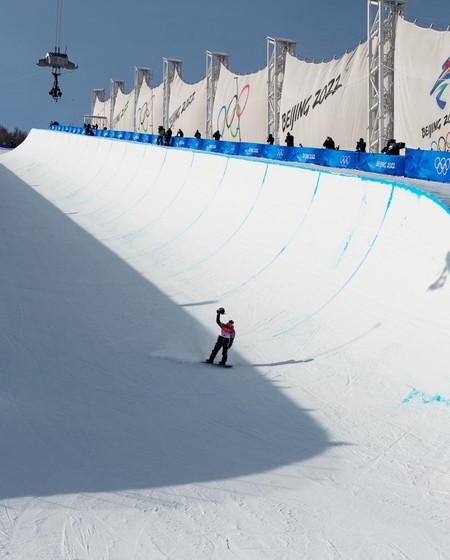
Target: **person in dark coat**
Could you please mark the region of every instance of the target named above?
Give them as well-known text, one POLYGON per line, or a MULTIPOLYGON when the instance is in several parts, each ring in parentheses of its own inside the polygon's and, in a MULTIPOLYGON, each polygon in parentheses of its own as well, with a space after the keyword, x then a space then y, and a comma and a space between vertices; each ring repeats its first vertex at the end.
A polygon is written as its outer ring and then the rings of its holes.
POLYGON ((294 146, 294 136, 289 133, 291 132, 288 132, 286 137, 285 140, 287 146, 290 147, 294 146))
POLYGON ((170 127, 165 131, 164 138, 164 144, 165 146, 169 146, 171 145, 172 131, 170 127))
POLYGON ((363 138, 360 138, 357 143, 356 146, 356 151, 359 152, 366 152, 366 143, 363 138))
POLYGON ((381 153, 385 153, 387 155, 400 155, 400 150, 405 148, 405 144, 401 142, 398 142, 394 139, 389 139, 387 144, 386 145, 381 151, 381 153))
POLYGON ((157 143, 159 145, 164 145, 164 141, 165 131, 164 127, 161 124, 158 128, 158 132, 157 143))
POLYGON ((327 136, 327 137, 323 144, 323 147, 329 149, 336 150, 336 148, 334 140, 329 136, 327 136))

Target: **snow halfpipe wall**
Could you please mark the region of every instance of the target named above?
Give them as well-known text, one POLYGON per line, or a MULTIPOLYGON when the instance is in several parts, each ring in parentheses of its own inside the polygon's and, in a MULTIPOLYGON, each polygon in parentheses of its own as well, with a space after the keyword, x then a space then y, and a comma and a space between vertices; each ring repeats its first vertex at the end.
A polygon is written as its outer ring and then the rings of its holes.
MULTIPOLYGON (((184 530, 183 558, 211 558, 210 548, 188 548, 196 538, 208 543, 205 518, 230 526, 247 515, 242 506, 261 515, 260 522, 248 529, 245 558, 297 558, 306 532, 314 544, 308 558, 328 558, 324 531, 337 549, 347 543, 349 558, 377 558, 364 535, 368 523, 374 528, 381 558, 392 542, 409 558, 434 558, 413 527, 420 525, 430 541, 450 542, 435 517, 448 515, 450 486, 448 463, 450 387, 450 216, 447 208, 429 195, 400 183, 339 174, 315 168, 33 129, 24 144, 0 157, 2 386, 2 441, 11 449, 0 466, 0 498, 15 506, 28 496, 70 495, 121 492, 122 504, 134 492, 177 485, 195 494, 196 484, 251 475, 263 494, 275 485, 302 523, 302 532, 287 527, 268 499, 262 503, 247 496, 230 504, 215 493, 202 521, 187 529, 196 515, 188 508, 176 518, 162 498, 151 538, 131 549, 125 537, 112 543, 108 558, 137 558, 152 550, 169 519, 184 530), (200 364, 209 354, 216 337, 215 310, 222 305, 236 324, 237 338, 228 358, 235 368, 226 371, 200 364), (314 508, 325 507, 333 519, 332 536, 314 523, 314 508), (285 529, 284 550, 272 531, 277 522, 285 529), (275 473, 290 466, 283 481, 275 473), (271 552, 263 556, 256 541, 271 552), (390 531, 395 516, 398 532, 390 531)), ((39 503, 42 559, 51 557, 52 523, 62 523, 68 514, 39 503)), ((33 539, 30 509, 13 533, 4 528, 19 552, 14 558, 26 558, 25 543, 33 539)), ((107 522, 121 527, 125 510, 111 506, 107 522)), ((128 520, 135 528, 142 513, 136 505, 128 520)), ((85 556, 71 543, 74 558, 85 556)))

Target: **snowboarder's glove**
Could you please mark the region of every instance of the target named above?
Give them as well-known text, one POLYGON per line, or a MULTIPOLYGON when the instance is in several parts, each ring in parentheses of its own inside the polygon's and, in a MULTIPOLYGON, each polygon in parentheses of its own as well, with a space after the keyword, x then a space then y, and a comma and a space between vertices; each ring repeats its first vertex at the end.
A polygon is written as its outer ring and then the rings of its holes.
POLYGON ((225 309, 222 307, 221 307, 215 311, 219 314, 223 314, 225 313, 225 309))

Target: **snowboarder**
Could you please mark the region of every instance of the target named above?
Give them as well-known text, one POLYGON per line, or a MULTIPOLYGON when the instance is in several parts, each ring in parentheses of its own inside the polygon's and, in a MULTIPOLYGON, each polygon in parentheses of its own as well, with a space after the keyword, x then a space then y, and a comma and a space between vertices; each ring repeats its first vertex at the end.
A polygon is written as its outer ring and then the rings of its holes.
POLYGON ((205 362, 212 364, 218 352, 222 349, 222 358, 218 365, 226 366, 228 350, 233 344, 235 336, 234 321, 230 320, 226 323, 222 323, 220 320, 220 316, 225 313, 225 309, 222 307, 216 311, 216 322, 220 328, 221 332, 213 349, 209 357, 205 362))

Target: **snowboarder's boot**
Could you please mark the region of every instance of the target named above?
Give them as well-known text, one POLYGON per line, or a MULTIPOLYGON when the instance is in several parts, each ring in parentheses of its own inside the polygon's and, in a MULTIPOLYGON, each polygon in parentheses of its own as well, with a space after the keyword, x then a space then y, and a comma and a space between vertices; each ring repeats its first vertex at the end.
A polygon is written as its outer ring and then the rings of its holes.
POLYGON ((210 358, 209 357, 206 361, 205 359, 206 363, 212 364, 215 362, 210 358))

